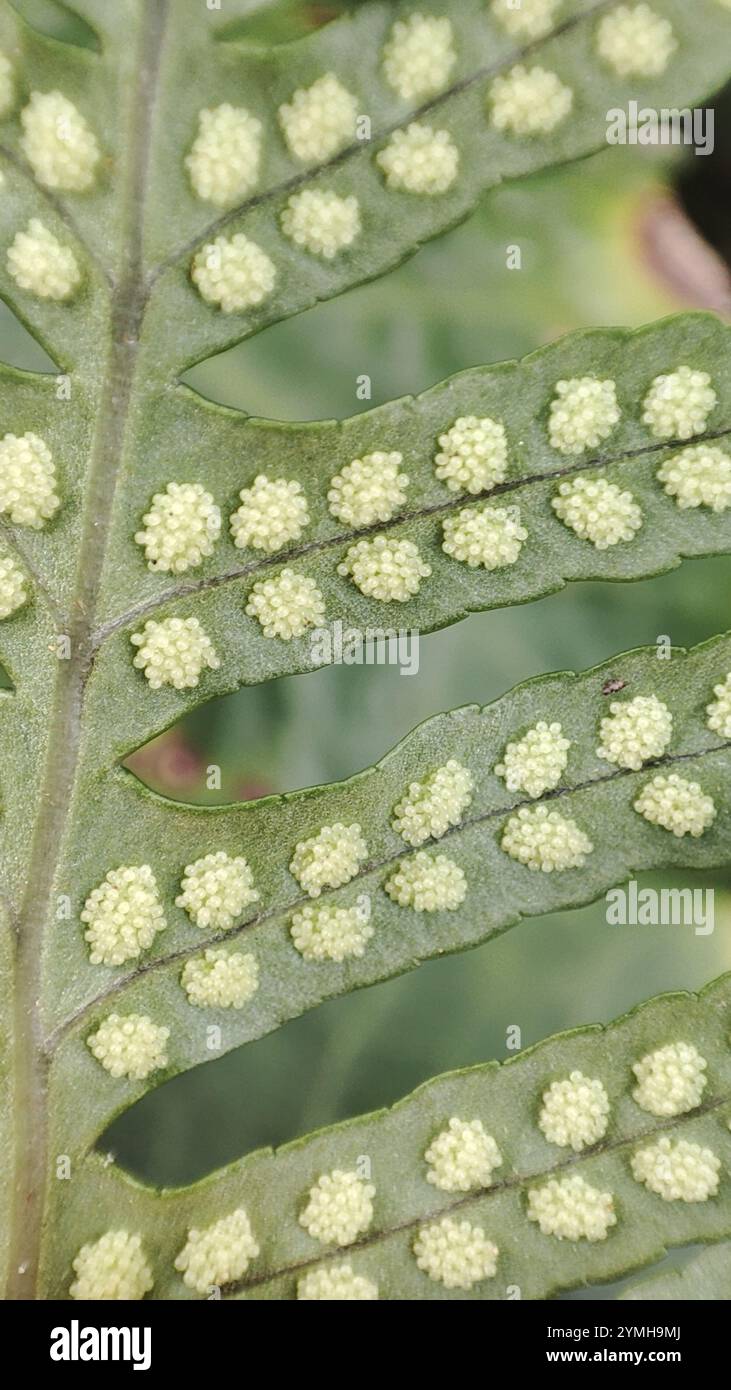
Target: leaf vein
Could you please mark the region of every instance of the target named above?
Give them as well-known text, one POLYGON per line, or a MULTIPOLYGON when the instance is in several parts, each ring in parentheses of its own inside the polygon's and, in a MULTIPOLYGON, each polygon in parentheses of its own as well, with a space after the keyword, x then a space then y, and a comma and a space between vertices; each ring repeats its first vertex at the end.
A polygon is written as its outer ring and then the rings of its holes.
POLYGON ((245 200, 212 221, 195 236, 172 252, 150 273, 148 283, 151 288, 165 270, 192 253, 201 243, 253 209, 260 207, 306 185, 328 170, 338 168, 367 149, 374 149, 398 129, 438 110, 455 96, 519 63, 522 59, 542 50, 549 41, 588 22, 613 4, 615 0, 598 0, 593 6, 566 19, 542 37, 515 47, 505 59, 479 68, 374 133, 367 145, 359 141, 353 142, 329 159, 295 174, 290 178, 245 200))
MULTIPOLYGON (((91 1001, 83 1005, 58 1025, 46 1038, 43 1046, 45 1055, 51 1057, 68 1034, 81 1025, 88 1016, 136 982, 164 968, 200 954, 210 946, 238 939, 244 933, 257 926, 277 921, 313 900, 302 893, 288 902, 263 911, 245 922, 225 931, 201 936, 198 942, 147 962, 139 968, 116 980, 91 1001)), ((601 787, 637 774, 629 769, 618 769, 612 772, 566 787, 559 787, 536 798, 523 798, 503 807, 491 809, 463 819, 458 825, 450 827, 438 841, 429 840, 425 848, 431 849, 480 825, 508 817, 524 806, 533 806, 559 801, 563 798, 594 787, 601 787)), ((731 748, 731 739, 706 748, 664 756, 646 763, 641 771, 646 772, 704 758, 731 748)), ((349 888, 371 874, 385 869, 415 852, 411 846, 406 845, 391 854, 364 864, 348 883, 349 888)), ((320 895, 323 901, 342 890, 325 887, 320 895)))
MULTIPOLYGON (((593 469, 605 468, 637 458, 642 459, 683 447, 688 441, 668 440, 624 451, 614 455, 600 455, 545 472, 508 480, 478 494, 462 495, 396 514, 387 522, 380 522, 279 551, 222 573, 171 587, 155 597, 140 603, 102 625, 91 637, 92 650, 96 651, 111 636, 129 624, 172 602, 218 588, 246 577, 255 577, 279 566, 337 549, 361 539, 388 532, 397 527, 432 517, 446 516, 491 499, 508 495, 518 490, 571 476, 576 476, 593 469)), ((728 438, 731 434, 731 427, 693 437, 695 445, 728 438)))

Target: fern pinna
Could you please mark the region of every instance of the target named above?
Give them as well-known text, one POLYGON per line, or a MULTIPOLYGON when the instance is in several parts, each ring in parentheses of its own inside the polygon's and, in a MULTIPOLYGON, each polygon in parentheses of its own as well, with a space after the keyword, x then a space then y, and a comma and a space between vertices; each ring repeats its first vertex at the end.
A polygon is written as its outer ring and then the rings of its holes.
POLYGON ((122 764, 134 750, 212 696, 324 663, 315 638, 337 622, 357 631, 434 630, 479 609, 526 602, 576 579, 638 579, 731 547, 729 330, 710 315, 687 314, 639 330, 581 332, 518 361, 466 371, 424 393, 338 422, 286 425, 212 405, 178 380, 187 367, 279 320, 384 272, 466 216, 486 189, 600 149, 609 109, 638 98, 669 109, 700 100, 724 80, 730 16, 726 0, 657 0, 631 9, 583 0, 452 0, 446 13, 369 3, 300 40, 269 49, 238 36, 244 0, 209 7, 200 0, 73 0, 80 42, 55 41, 5 0, 0 9, 0 293, 56 363, 48 376, 2 367, 0 653, 12 687, 2 693, 3 1222, 8 1297, 362 1299, 540 1297, 651 1262, 659 1244, 728 1236, 729 983, 653 1001, 611 1026, 558 1037, 511 1061, 440 1078, 395 1108, 235 1165, 190 1189, 161 1193, 137 1185, 93 1149, 111 1119, 161 1080, 262 1035, 317 1003, 503 931, 524 916, 587 902, 639 869, 727 864, 730 841, 731 644, 726 636, 659 664, 654 649, 631 652, 596 670, 538 678, 484 709, 461 708, 425 722, 375 767, 341 784, 209 810, 178 804, 146 790, 122 764))

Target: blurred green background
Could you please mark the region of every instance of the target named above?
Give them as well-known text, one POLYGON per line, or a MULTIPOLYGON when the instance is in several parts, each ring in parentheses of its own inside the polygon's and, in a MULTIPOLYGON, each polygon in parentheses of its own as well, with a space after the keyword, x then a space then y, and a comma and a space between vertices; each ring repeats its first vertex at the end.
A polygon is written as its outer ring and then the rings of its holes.
MULTIPOLYGON (((718 107, 717 152, 711 159, 670 159, 617 147, 579 165, 494 192, 470 221, 386 278, 281 326, 195 369, 187 380, 206 396, 257 415, 299 420, 347 414, 416 390, 469 366, 521 354, 569 330, 597 325, 641 323, 689 305, 729 311, 728 222, 718 217, 729 180, 729 123, 724 103, 718 107), (372 379, 372 402, 356 400, 356 378, 367 373, 372 379), (507 246, 521 246, 522 270, 506 269, 507 246)), ((104 1141, 120 1162, 147 1181, 181 1184, 247 1152, 392 1101, 436 1072, 506 1055, 506 1028, 518 1024, 524 1046, 562 1028, 610 1018, 660 990, 699 986, 731 966, 731 871, 717 878, 717 926, 710 938, 680 927, 609 928, 602 905, 529 922, 483 948, 424 965, 412 974, 328 1004, 261 1041, 156 1089, 114 1125, 104 1141)), ((219 699, 137 754, 132 765, 143 780, 177 799, 201 802, 241 799, 345 777, 375 760, 422 718, 464 702, 488 702, 515 683, 541 672, 587 666, 665 633, 677 644, 692 644, 728 627, 731 557, 687 563, 673 574, 636 585, 579 585, 526 608, 480 615, 422 640, 420 675, 407 679, 391 668, 334 668, 219 699), (205 767, 212 762, 222 767, 222 792, 205 791, 205 767)), ((331 8, 288 4, 265 6, 266 32, 277 39, 327 17, 331 8)), ((7 312, 0 323, 0 356, 22 366, 44 365, 37 348, 7 312)), ((60 22, 48 0, 25 5, 47 24, 60 22)), ((693 874, 674 881, 693 886, 693 874)))

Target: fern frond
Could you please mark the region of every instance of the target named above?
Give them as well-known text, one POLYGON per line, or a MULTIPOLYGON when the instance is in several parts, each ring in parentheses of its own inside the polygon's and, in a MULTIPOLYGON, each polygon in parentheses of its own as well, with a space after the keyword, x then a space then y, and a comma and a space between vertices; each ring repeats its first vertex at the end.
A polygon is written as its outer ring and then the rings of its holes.
MULTIPOLYGON (((153 1298, 216 1296, 262 1301, 327 1296, 328 1283, 344 1264, 386 1299, 544 1299, 564 1289, 612 1280, 657 1260, 672 1246, 727 1238, 731 1232, 728 1167, 731 1156, 731 1052, 729 1046, 731 977, 726 976, 700 993, 661 995, 611 1024, 562 1033, 506 1061, 455 1072, 429 1082, 395 1107, 328 1129, 279 1149, 259 1151, 188 1189, 158 1193, 140 1188, 97 1155, 88 1156, 70 1194, 57 1192, 58 1241, 48 1276, 55 1297, 63 1296, 79 1245, 100 1237, 100 1211, 109 1229, 123 1227, 140 1235, 154 1282, 153 1298), (200 1231, 244 1208, 257 1250, 215 1232, 197 1269, 202 1280, 186 1283, 174 1265, 192 1229, 200 1231), (676 1101, 657 1114, 637 1076, 661 1050, 668 1079, 675 1064, 663 1049, 689 1046, 683 1066, 697 1079, 694 1093, 664 1092, 676 1101), (591 1141, 572 1148, 546 1115, 547 1092, 571 1078, 580 1086, 591 1141), (319 1222, 313 1222, 312 1193, 332 1171, 353 1174, 344 1204, 350 1242, 321 1241, 310 1229, 329 1230, 327 1196, 318 1203, 319 1222), (673 1173, 679 1158, 695 1183, 693 1201, 679 1195, 684 1178, 668 1197, 655 1160, 658 1145, 673 1173), (451 1260, 443 1264, 440 1242, 422 1234, 444 1221, 472 1226, 468 1241, 452 1233, 451 1260), (217 1290, 222 1253, 238 1252, 238 1276, 217 1290), (471 1138, 452 1126, 453 1142, 437 1144, 453 1119, 480 1126, 471 1138), (464 1180, 467 1190, 442 1185, 464 1180), (461 1281, 449 1288, 444 1276, 461 1281)), ((552 1118, 561 1113, 562 1092, 552 1092, 552 1118)))
MULTIPOLYGON (((181 871, 212 852, 225 854, 227 928, 264 942, 258 966, 222 964, 237 1023, 221 1027, 224 1048, 262 1033, 327 996, 392 973, 438 950, 465 946, 527 914, 587 900, 640 865, 715 864, 728 857, 727 725, 707 727, 703 711, 731 666, 726 639, 662 666, 645 652, 619 659, 624 678, 667 698, 675 730, 653 767, 697 774, 703 788, 684 809, 704 832, 691 844, 641 820, 631 803, 645 778, 596 765, 596 727, 604 700, 591 673, 528 686, 501 706, 516 733, 531 706, 568 703, 574 758, 556 800, 586 820, 597 849, 565 876, 536 878, 498 847, 499 825, 518 807, 492 775, 507 734, 489 711, 463 710, 428 723, 377 769, 341 786, 214 813, 173 806, 141 789, 118 764, 134 747, 216 693, 317 664, 299 619, 373 626, 379 588, 408 624, 428 632, 477 608, 538 597, 572 578, 636 578, 727 547, 728 332, 707 316, 685 316, 630 337, 617 331, 572 338, 521 363, 469 372, 420 397, 344 423, 286 427, 210 407, 177 382, 190 363, 386 270, 465 216, 487 188, 587 154, 605 143, 608 108, 634 98, 672 107, 695 102, 723 81, 729 16, 715 0, 655 0, 677 39, 653 77, 620 77, 598 29, 608 4, 565 3, 554 29, 527 42, 504 29, 481 0, 455 0, 448 28, 429 29, 426 78, 402 48, 402 5, 370 4, 294 43, 265 48, 226 38, 199 0, 78 0, 74 42, 50 39, 5 0, 0 3, 0 294, 56 364, 53 376, 1 369, 2 659, 13 687, 2 699, 2 905, 13 1075, 7 1127, 8 1295, 19 1298, 68 1287, 66 1259, 49 1274, 45 1241, 68 1228, 82 1181, 62 1214, 46 1209, 61 1196, 52 1169, 56 1152, 79 1164, 108 1119, 154 1080, 202 1060, 204 1026, 179 976, 203 949, 218 950, 205 866, 186 897, 181 871), (449 830, 478 910, 399 934, 404 911, 381 891, 386 867, 405 853, 388 819, 410 779, 430 772, 434 755, 471 762, 474 816, 449 830), (361 960, 321 970, 298 955, 289 934, 297 845, 347 815, 368 833, 335 848, 386 912, 361 960), (509 445, 504 476, 482 478, 477 505, 506 494, 522 514, 477 521, 483 565, 523 547, 508 566, 477 576, 467 563, 473 524, 432 465, 437 443, 464 411, 505 430, 509 445), (373 451, 402 455, 410 491, 374 529, 357 498, 352 523, 326 509, 334 474, 373 451), (252 501, 240 498, 264 468, 285 486, 263 505, 264 556, 252 546, 252 501), (307 582, 286 596, 284 637, 270 590, 252 592, 291 560, 307 582), (387 556, 398 541, 399 581, 353 547, 382 537, 387 556), (580 483, 593 468, 602 503, 600 527, 580 483), (121 1034, 110 1018, 116 1002, 142 1019, 121 1034), (552 409, 560 381, 569 383, 569 423, 552 409), (530 78, 526 118, 521 61, 553 75, 530 78), (573 479, 579 500, 554 493, 573 479)), ((436 896, 458 898, 460 878, 449 869, 436 896)), ((575 857, 590 836, 569 834, 575 857)), ((130 1184, 109 1176, 131 1204, 130 1184)))

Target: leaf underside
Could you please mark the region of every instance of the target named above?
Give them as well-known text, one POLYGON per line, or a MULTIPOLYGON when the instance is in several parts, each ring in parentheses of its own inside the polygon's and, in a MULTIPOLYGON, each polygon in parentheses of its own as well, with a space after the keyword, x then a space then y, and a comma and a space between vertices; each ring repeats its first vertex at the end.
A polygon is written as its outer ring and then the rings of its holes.
POLYGON ((729 1180, 731 1097, 731 976, 725 976, 696 996, 682 993, 660 996, 609 1025, 580 1028, 547 1040, 504 1063, 474 1067, 432 1080, 395 1107, 328 1129, 272 1152, 262 1150, 185 1190, 156 1193, 140 1188, 94 1153, 70 1188, 57 1194, 57 1245, 48 1284, 55 1296, 63 1296, 70 1261, 80 1241, 97 1236, 99 1209, 112 1227, 134 1222, 153 1258, 156 1298, 171 1299, 190 1296, 172 1265, 191 1224, 200 1226, 243 1204, 248 1212, 261 1251, 239 1285, 222 1290, 224 1298, 293 1300, 298 1279, 318 1267, 348 1260, 354 1271, 378 1283, 381 1299, 503 1299, 542 1299, 568 1288, 611 1280, 661 1258, 670 1246, 724 1239, 731 1234, 731 1184, 729 1180), (311 1186, 323 1172, 336 1168, 351 1170, 367 1159, 375 1191, 373 1223, 365 1235, 345 1250, 321 1246, 297 1221, 311 1186), (497 1274, 466 1291, 448 1290, 418 1269, 412 1248, 421 1224, 447 1216, 479 1226, 499 1248, 497 1274), (676 1119, 659 1119, 640 1108, 632 1097, 632 1062, 670 1042, 691 1039, 708 1064, 708 1081, 700 1106, 676 1119), (709 1147, 721 1160, 723 1175, 717 1196, 702 1202, 665 1201, 634 1180, 629 1161, 636 1149, 664 1135, 709 1147), (546 1235, 526 1215, 527 1191, 547 1180, 577 1173, 598 1190, 612 1193, 617 1220, 604 1240, 571 1242, 546 1235), (590 1150, 577 1154, 548 1143, 536 1122, 544 1089, 576 1069, 603 1082, 612 1108, 606 1136, 590 1150), (489 1189, 465 1194, 442 1192, 427 1181, 424 1151, 453 1116, 480 1120, 498 1144, 503 1160, 489 1189))
POLYGON ((488 707, 466 707, 436 716, 416 729, 375 767, 341 783, 232 806, 203 808, 170 801, 146 789, 133 775, 120 768, 102 782, 81 779, 61 879, 71 898, 71 920, 57 925, 47 946, 49 976, 57 984, 48 1046, 56 1051, 61 1095, 73 1076, 85 1091, 84 1115, 73 1119, 88 1140, 98 1135, 118 1108, 147 1088, 105 1077, 83 1044, 93 1022, 110 1010, 148 1013, 171 1029, 169 1075, 209 1058, 206 1029, 212 1018, 223 1027, 222 1052, 257 1038, 323 1000, 397 974, 436 954, 476 945, 523 918, 585 903, 642 869, 719 866, 728 859, 731 842, 731 744, 707 727, 705 712, 715 686, 731 667, 731 637, 725 636, 663 662, 654 647, 626 654, 580 675, 558 674, 533 679, 488 707), (477 789, 463 820, 435 845, 464 869, 469 891, 459 912, 418 913, 396 905, 383 890, 384 881, 413 852, 391 825, 392 810, 410 785, 452 758, 470 769, 477 789), (568 767, 558 787, 531 804, 546 804, 578 822, 595 847, 582 869, 539 874, 512 860, 499 846, 508 814, 528 802, 524 793, 509 792, 494 771, 507 745, 539 721, 559 721, 571 745, 568 767), (317 902, 350 905, 367 894, 376 931, 360 961, 307 963, 294 948, 289 931, 292 911, 309 900, 288 868, 297 843, 330 824, 359 822, 368 847, 368 860, 346 887, 324 890, 317 902), (85 899, 110 866, 120 863, 151 863, 169 922, 139 964, 114 969, 90 964, 78 916, 85 899), (261 898, 240 926, 218 933, 197 929, 174 901, 185 864, 217 850, 246 854, 261 898), (598 757, 599 725, 613 699, 602 692, 609 681, 625 681, 624 696, 655 694, 671 708, 674 724, 672 745, 649 773, 617 769, 598 757), (179 982, 186 959, 223 940, 252 950, 260 964, 260 989, 245 1010, 193 1011, 179 982), (632 809, 640 789, 659 768, 699 782, 718 808, 715 824, 698 839, 678 838, 647 822, 632 809), (114 828, 114 853, 110 860, 110 825, 114 828))
POLYGON ((382 273, 467 215, 485 189, 597 150, 605 140, 607 110, 631 99, 674 107, 699 100, 724 79, 728 17, 714 0, 656 0, 678 35, 678 55, 660 80, 623 82, 602 70, 594 54, 595 24, 607 5, 566 4, 556 33, 522 51, 496 26, 482 2, 459 0, 450 7, 459 57, 452 86, 417 111, 395 97, 381 76, 379 53, 401 5, 369 4, 300 41, 268 50, 233 41, 199 0, 81 0, 69 7, 91 26, 99 42, 85 49, 44 37, 5 0, 0 5, 0 48, 14 64, 18 102, 0 125, 0 293, 55 361, 62 379, 0 367, 4 431, 42 435, 57 462, 62 506, 43 531, 1 525, 0 539, 26 570, 32 601, 1 626, 0 656, 13 688, 0 696, 3 784, 0 973, 7 1020, 0 1075, 3 1106, 14 1118, 0 1139, 5 1185, 11 1293, 33 1292, 39 1250, 57 1221, 62 1233, 37 1288, 65 1293, 73 1216, 79 1238, 103 1213, 131 1221, 160 1203, 86 1153, 111 1118, 147 1088, 113 1081, 93 1060, 84 1042, 94 1022, 113 1006, 148 1013, 171 1028, 170 1067, 153 1082, 205 1060, 205 1015, 191 1009, 178 982, 183 961, 210 943, 173 904, 184 864, 217 848, 247 854, 261 895, 260 915, 234 929, 259 955, 263 983, 250 1008, 222 1019, 223 1051, 261 1035, 324 999, 397 973, 436 953, 471 946, 528 915, 585 902, 641 867, 718 865, 729 858, 728 747, 708 732, 703 715, 714 685, 731 666, 728 638, 661 664, 652 652, 631 653, 601 671, 534 681, 485 711, 463 709, 428 721, 373 770, 335 787, 207 811, 168 802, 144 789, 120 764, 136 747, 208 699, 245 684, 315 668, 309 641, 267 639, 244 610, 252 582, 289 562, 318 581, 330 621, 431 631, 476 610, 535 599, 571 580, 640 578, 731 547, 728 517, 678 509, 656 480, 657 467, 680 441, 657 441, 642 422, 642 402, 654 377, 683 363, 711 373, 718 396, 706 437, 723 440, 731 430, 728 330, 707 315, 685 315, 630 335, 618 329, 575 335, 518 363, 472 369, 422 395, 343 421, 286 426, 208 404, 178 382, 185 368, 276 321, 382 273), (171 480, 204 482, 228 518, 240 490, 264 470, 303 483, 313 519, 299 547, 267 558, 236 550, 227 534, 192 578, 150 574, 133 538, 153 494, 171 480), (619 673, 635 693, 657 693, 674 708, 674 741, 663 763, 698 777, 719 808, 714 828, 690 846, 641 821, 630 807, 640 774, 610 774, 594 753, 604 680, 619 673), (598 846, 584 869, 539 880, 499 851, 499 830, 514 801, 491 772, 511 733, 555 715, 573 741, 568 783, 557 794, 598 846), (406 511, 378 530, 415 540, 433 572, 416 599, 388 608, 364 597, 335 571, 351 539, 327 512, 327 482, 344 464, 375 449, 400 450, 410 481, 406 511), (389 865, 406 852, 389 824, 390 810, 409 782, 453 755, 473 765, 478 788, 468 819, 447 838, 471 885, 465 911, 424 921, 393 905, 381 889, 389 865), (529 536, 518 564, 493 574, 468 570, 441 551, 442 522, 464 503, 436 480, 433 463, 438 435, 463 413, 502 418, 509 441, 509 476, 494 492, 519 508, 529 536), (361 820, 370 858, 357 881, 332 896, 345 903, 356 890, 373 894, 377 931, 362 961, 343 966, 308 966, 292 948, 287 919, 300 894, 287 868, 297 840, 338 819, 361 820), (152 863, 165 904, 169 927, 136 972, 91 966, 78 919, 83 902, 111 866, 152 863), (183 168, 202 107, 243 98, 266 129, 262 184, 244 206, 219 215, 194 197, 183 168), (105 156, 95 189, 60 196, 39 186, 23 157, 18 112, 31 91, 59 87, 96 131, 105 156), (330 69, 359 97, 373 124, 372 142, 345 149, 323 169, 297 166, 280 138, 275 108, 330 69), (224 316, 202 301, 189 279, 190 256, 209 236, 242 230, 267 249, 278 269, 275 294, 254 312, 224 316), (491 130, 484 105, 490 79, 524 57, 554 70, 574 89, 575 117, 551 136, 523 142, 491 130), (643 526, 634 541, 602 554, 561 525, 550 506, 559 474, 594 472, 631 489, 643 511, 643 526), (132 664, 131 635, 146 618, 198 616, 222 659, 194 691, 152 691, 132 664), (373 158, 391 132, 416 116, 449 130, 460 149, 460 177, 448 195, 425 200, 386 189, 373 158), (615 379, 623 417, 602 452, 568 461, 549 447, 546 416, 558 379, 587 372, 615 379), (326 266, 285 240, 278 219, 291 191, 324 183, 368 208, 362 240, 326 266), (4 249, 33 216, 73 250, 84 272, 83 288, 71 303, 41 302, 18 288, 6 269, 4 249), (60 1184, 49 1178, 57 1152, 109 1187, 100 1205, 79 1175, 56 1213, 60 1184), (58 916, 60 900, 71 902, 70 920, 58 916))
MULTIPOLYGON (((128 973, 89 965, 77 918, 87 885, 73 898, 72 921, 56 932, 49 959, 64 1011, 45 1044, 51 1061, 52 1147, 107 1179, 112 1172, 87 1151, 115 1115, 157 1082, 261 1035, 325 999, 404 971, 432 956, 478 944, 528 916, 583 904, 639 870, 717 866, 728 861, 731 831, 731 745, 707 729, 705 711, 714 687, 731 664, 731 638, 723 637, 663 662, 654 648, 629 653, 579 676, 565 674, 534 679, 484 710, 469 706, 426 721, 375 768, 338 785, 207 811, 166 801, 120 770, 110 781, 109 797, 116 828, 116 862, 151 862, 163 895, 169 925, 138 970, 128 973), (437 843, 465 872, 469 893, 459 912, 419 913, 395 905, 382 888, 391 871, 411 852, 390 826, 390 810, 410 783, 454 756, 472 771, 478 789, 464 820, 437 843), (573 746, 562 785, 539 800, 576 820, 595 846, 584 867, 548 875, 536 873, 510 859, 499 846, 507 815, 526 799, 508 792, 493 771, 508 742, 538 721, 559 719, 573 746), (292 910, 306 900, 287 868, 297 840, 342 819, 361 823, 371 856, 360 874, 344 888, 325 891, 318 901, 349 905, 368 896, 375 933, 362 959, 339 964, 306 962, 295 949, 289 931, 292 910), (239 927, 213 936, 196 928, 172 904, 184 863, 224 846, 230 852, 245 849, 261 894, 261 910, 239 927), (673 712, 674 737, 666 756, 641 773, 611 768, 596 755, 598 727, 612 697, 603 693, 609 682, 625 682, 625 695, 657 694, 673 712), (110 1010, 146 1013, 170 1029, 169 1067, 142 1084, 113 1079, 100 1070, 84 1040, 110 1010), (224 939, 250 950, 259 964, 261 986, 243 1010, 192 1009, 179 981, 185 961, 224 939), (639 790, 657 770, 678 771, 713 797, 718 813, 713 827, 697 840, 679 839, 643 820, 632 807, 639 790), (210 1024, 220 1028, 215 1053, 210 1052, 210 1024), (75 1097, 85 1096, 82 1115, 75 1097)), ((82 791, 75 827, 79 843, 69 851, 90 866, 89 886, 100 879, 109 862, 109 838, 89 794, 82 791)), ((199 1219, 221 1206, 221 1189, 205 1181, 197 1191, 214 1194, 199 1219)), ((125 1181, 122 1190, 129 1212, 136 1211, 136 1190, 125 1181)), ((283 1285, 267 1285, 264 1296, 288 1297, 283 1285)), ((94 1199, 90 1211, 108 1210, 94 1199)))

